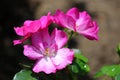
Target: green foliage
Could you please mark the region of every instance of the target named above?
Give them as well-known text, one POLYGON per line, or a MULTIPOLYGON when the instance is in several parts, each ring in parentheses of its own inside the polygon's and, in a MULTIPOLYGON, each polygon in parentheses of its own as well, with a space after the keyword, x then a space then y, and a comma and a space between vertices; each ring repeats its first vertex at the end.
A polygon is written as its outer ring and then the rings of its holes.
POLYGON ((75 53, 74 55, 75 57, 76 58, 86 63, 88 62, 88 59, 84 56, 82 55, 81 51, 77 49, 73 49, 75 53))
MULTIPOLYGON (((106 75, 111 77, 115 77, 116 75, 120 74, 120 65, 113 65, 109 66, 104 66, 95 74, 95 78, 102 77, 100 76, 106 75)), ((120 78, 118 79, 120 80, 120 78)))
POLYGON ((80 50, 76 49, 73 49, 75 53, 74 56, 75 54, 75 58, 72 64, 68 66, 70 67, 68 68, 72 71, 71 72, 76 74, 83 75, 87 74, 90 70, 90 69, 87 63, 88 61, 88 59, 84 56, 82 55, 80 50))
MULTIPOLYGON (((114 78, 114 80, 120 80, 120 64, 116 65, 104 66, 96 73, 94 77, 97 78, 104 76, 104 75, 114 78)), ((117 54, 118 52, 119 58, 120 56, 120 44, 119 44, 116 49, 117 54)))
POLYGON ((14 80, 36 80, 38 79, 32 76, 32 71, 28 70, 21 70, 20 72, 16 73, 13 79, 14 80))
POLYGON ((120 74, 119 74, 115 76, 115 80, 120 80, 120 74))
POLYGON ((120 44, 119 44, 116 49, 117 52, 120 57, 120 44))

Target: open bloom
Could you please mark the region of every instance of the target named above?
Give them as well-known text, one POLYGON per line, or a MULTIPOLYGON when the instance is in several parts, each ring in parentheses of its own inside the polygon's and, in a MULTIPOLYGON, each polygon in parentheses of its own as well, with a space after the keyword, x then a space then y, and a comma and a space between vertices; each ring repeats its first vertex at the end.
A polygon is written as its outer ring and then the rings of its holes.
POLYGON ((99 28, 96 22, 91 20, 91 18, 86 11, 80 12, 79 11, 77 8, 73 8, 71 9, 65 14, 61 11, 59 10, 58 9, 53 17, 54 22, 61 26, 69 29, 79 33, 80 34, 81 34, 87 38, 91 40, 98 40, 98 36, 97 35, 99 28))
POLYGON ((54 29, 51 34, 49 34, 48 29, 49 28, 44 28, 46 29, 43 29, 38 32, 37 32, 31 36, 31 40, 32 44, 30 45, 24 45, 24 55, 33 60, 36 60, 37 61, 33 68, 33 71, 37 73, 42 72, 40 71, 47 73, 45 74, 55 73, 57 69, 58 70, 65 68, 67 65, 72 63, 73 57, 74 52, 71 50, 67 48, 62 48, 66 43, 68 39, 66 34, 64 34, 66 33, 60 30, 54 29))
POLYGON ((42 16, 40 19, 32 21, 33 20, 29 20, 25 21, 23 26, 21 27, 15 27, 14 29, 17 35, 25 37, 23 39, 19 40, 15 40, 13 41, 14 45, 19 44, 23 42, 27 39, 34 33, 41 29, 48 27, 48 25, 52 22, 51 17, 49 12, 47 16, 42 16))

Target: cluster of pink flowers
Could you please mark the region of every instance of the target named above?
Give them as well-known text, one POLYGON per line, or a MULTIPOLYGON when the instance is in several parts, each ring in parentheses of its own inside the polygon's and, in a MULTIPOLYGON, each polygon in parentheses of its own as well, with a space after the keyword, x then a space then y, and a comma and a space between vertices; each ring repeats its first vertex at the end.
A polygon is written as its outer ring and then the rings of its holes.
POLYGON ((85 12, 79 12, 77 8, 71 8, 66 14, 59 10, 58 9, 54 15, 50 15, 50 13, 47 14, 49 15, 43 16, 39 19, 34 21, 30 20, 25 21, 23 26, 21 27, 15 27, 14 29, 17 35, 22 36, 23 36, 23 38, 19 40, 14 40, 14 45, 19 44, 20 44, 29 38, 31 40, 31 44, 28 44, 24 45, 24 52, 23 50, 24 55, 31 59, 32 60, 36 60, 36 62, 33 68, 33 71, 37 73, 41 72, 45 72, 47 74, 54 73, 58 70, 60 70, 64 68, 69 64, 71 64, 74 57, 74 51, 68 48, 63 47, 67 44, 68 38, 67 34, 63 31, 56 28, 50 33, 49 34, 48 28, 51 26, 48 26, 52 23, 54 23, 60 26, 61 27, 66 28, 73 31, 78 33, 82 35, 91 40, 98 40, 98 36, 97 35, 99 28, 96 22, 92 20, 88 13, 84 11, 85 12))

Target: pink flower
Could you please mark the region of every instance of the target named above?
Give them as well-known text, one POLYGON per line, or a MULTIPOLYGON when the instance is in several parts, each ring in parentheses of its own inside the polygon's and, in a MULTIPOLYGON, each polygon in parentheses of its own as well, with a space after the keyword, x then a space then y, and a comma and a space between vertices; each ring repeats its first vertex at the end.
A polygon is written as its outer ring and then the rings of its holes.
POLYGON ((41 29, 48 27, 48 25, 52 22, 51 17, 49 12, 47 16, 42 16, 40 19, 32 21, 33 20, 29 20, 25 21, 23 26, 21 27, 15 27, 14 29, 17 35, 25 37, 23 39, 19 40, 15 40, 13 41, 14 45, 19 44, 23 42, 27 39, 34 33, 41 29))
POLYGON ((67 65, 72 63, 73 57, 74 52, 71 50, 67 48, 62 48, 66 43, 68 39, 66 34, 64 34, 66 33, 60 30, 54 29, 50 35, 47 28, 44 29, 40 30, 42 31, 37 32, 31 36, 31 40, 32 44, 30 45, 24 45, 24 55, 33 60, 36 60, 37 61, 33 68, 33 71, 37 73, 41 72, 45 72, 46 74, 55 73, 57 69, 58 70, 65 68, 67 65))
POLYGON ((77 8, 73 8, 71 9, 65 14, 61 11, 59 10, 58 9, 53 17, 54 22, 61 26, 69 29, 79 33, 80 34, 81 34, 87 38, 91 40, 98 40, 98 36, 97 36, 99 28, 96 22, 91 20, 91 18, 86 11, 80 12, 79 12, 77 8))

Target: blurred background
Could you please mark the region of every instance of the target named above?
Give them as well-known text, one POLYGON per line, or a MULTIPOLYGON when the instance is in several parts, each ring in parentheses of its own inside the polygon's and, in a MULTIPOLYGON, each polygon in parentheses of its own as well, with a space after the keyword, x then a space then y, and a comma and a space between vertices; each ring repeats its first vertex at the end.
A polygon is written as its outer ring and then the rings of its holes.
MULTIPOLYGON (((70 44, 71 46, 71 48, 77 48, 81 50, 84 56, 86 56, 89 60, 89 64, 91 68, 91 70, 89 74, 89 77, 93 76, 95 73, 97 71, 104 65, 116 64, 120 62, 118 55, 117 55, 115 50, 118 44, 119 42, 120 44, 120 10, 120 0, 1 0, 0 3, 0 80, 12 80, 13 77, 16 72, 20 71, 21 67, 19 64, 20 63, 23 61, 27 61, 28 60, 27 58, 23 56, 23 49, 22 45, 13 46, 12 40, 20 38, 15 33, 13 28, 19 26, 21 26, 25 20, 32 19, 32 20, 40 18, 42 15, 46 15, 48 11, 52 11, 50 12, 54 13, 56 9, 60 9, 64 11, 65 12, 72 7, 76 7, 79 8, 80 11, 82 11, 86 10, 92 17, 92 18, 98 22, 100 28, 99 35, 99 41, 91 41, 87 39, 82 36, 76 36, 72 39, 70 44)), ((85 80, 93 80, 88 78, 85 80)))

